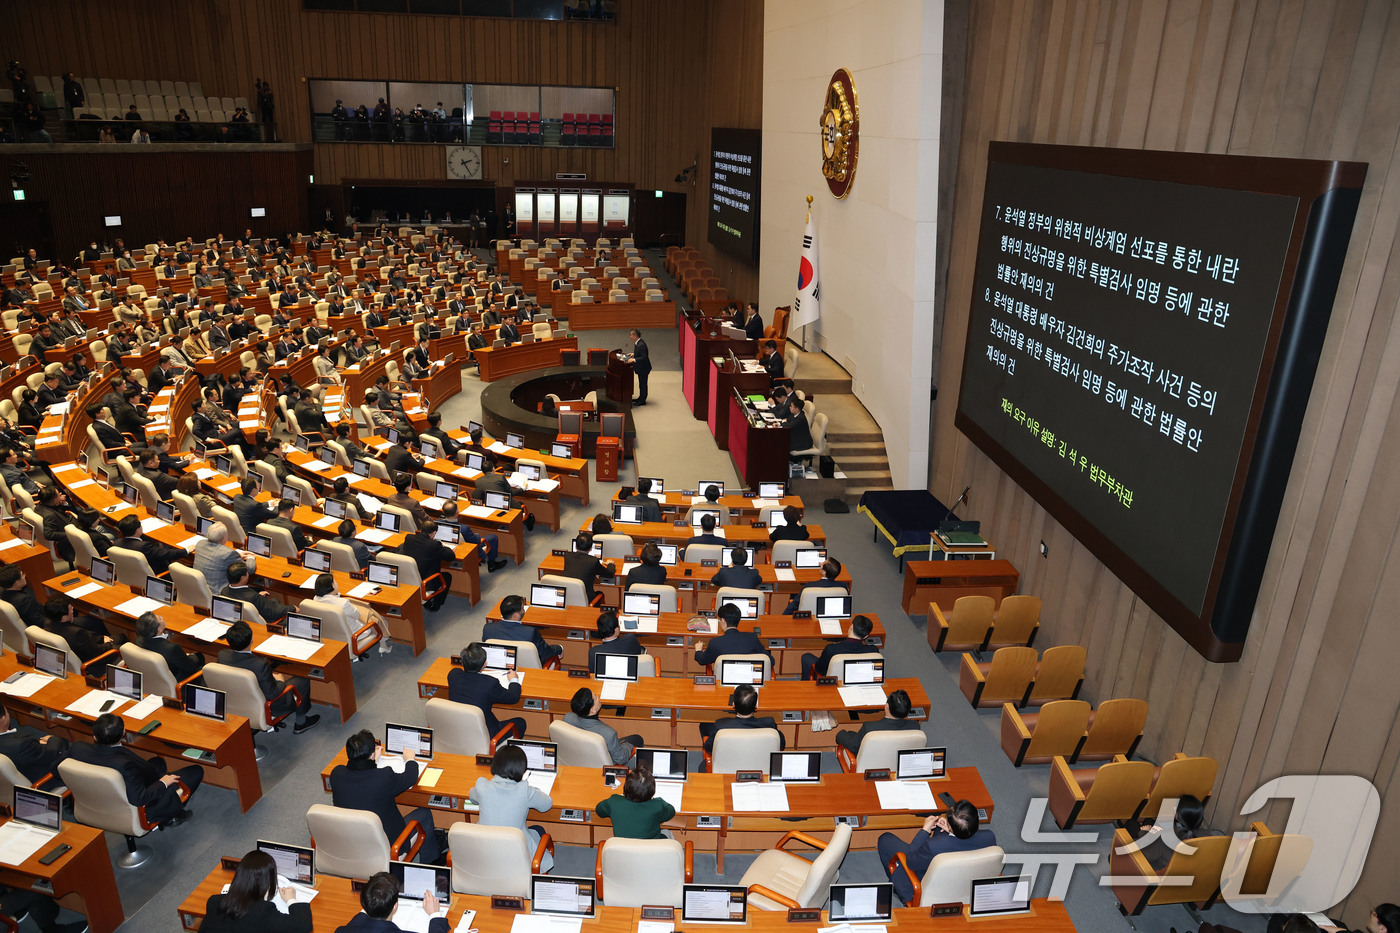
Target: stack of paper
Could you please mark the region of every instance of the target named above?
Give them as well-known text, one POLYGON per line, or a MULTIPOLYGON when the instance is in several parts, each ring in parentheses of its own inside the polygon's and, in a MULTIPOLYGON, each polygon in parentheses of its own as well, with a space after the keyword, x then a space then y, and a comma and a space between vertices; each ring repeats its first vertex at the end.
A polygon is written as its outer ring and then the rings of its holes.
POLYGON ((104 585, 95 581, 91 581, 70 590, 65 591, 64 595, 73 600, 79 600, 86 596, 100 591, 104 589, 104 585))
POLYGON ((206 618, 184 630, 184 634, 205 642, 211 643, 223 637, 231 626, 227 623, 211 618, 206 618))
POLYGON ((147 612, 154 612, 164 608, 164 604, 152 599, 142 596, 136 596, 122 603, 116 607, 118 612, 135 618, 147 612))
POLYGON ((526 772, 526 780, 528 784, 546 794, 551 792, 557 777, 557 772, 539 772, 531 770, 526 772))
POLYGON ((581 933, 582 918, 558 916, 543 914, 515 914, 510 933, 581 933))
POLYGON ((526 488, 531 491, 536 491, 548 493, 554 490, 560 485, 558 481, 550 479, 544 479, 542 480, 527 480, 526 484, 526 488))
POLYGON ((877 794, 882 809, 925 811, 937 811, 938 807, 929 783, 925 781, 894 781, 876 781, 877 794))
POLYGON ((775 578, 781 582, 795 582, 795 575, 792 569, 788 568, 774 568, 775 578))
POLYGON ((11 674, 12 680, 8 678, 4 681, 0 681, 0 693, 18 697, 29 697, 53 680, 54 678, 48 675, 36 672, 27 672, 17 676, 11 674))
POLYGON ((627 681, 610 679, 603 681, 600 693, 600 700, 607 702, 620 702, 625 700, 627 689, 627 681))
POLYGON ((827 636, 839 636, 843 634, 843 620, 838 618, 818 618, 819 629, 821 634, 827 636))
POLYGON ((24 823, 12 820, 0 828, 0 862, 14 866, 18 866, 57 838, 58 834, 24 823))
POLYGON ((382 502, 375 497, 364 493, 356 493, 356 497, 359 507, 359 511, 370 516, 376 515, 380 510, 382 506, 382 502))
POLYGON ((428 933, 430 921, 435 917, 446 918, 447 914, 447 907, 441 905, 437 914, 430 916, 425 912, 420 900, 401 898, 398 903, 392 916, 393 924, 406 933, 428 933))
POLYGON ((487 449, 498 454, 503 454, 508 452, 513 449, 501 441, 493 441, 488 447, 487 449))
POLYGON ((484 475, 482 471, 472 469, 464 466, 456 469, 452 471, 453 475, 457 475, 474 481, 484 475))
POLYGON ((134 722, 140 721, 148 717, 158 710, 163 706, 163 698, 158 695, 151 695, 145 697, 139 702, 124 710, 121 715, 130 719, 134 722))
POLYGON ((781 500, 768 498, 755 498, 749 503, 749 507, 756 509, 760 509, 773 507, 777 507, 781 505, 781 500))
POLYGON ((66 707, 67 711, 75 712, 84 715, 96 717, 105 712, 112 712, 131 701, 128 698, 105 690, 92 690, 66 707))
MULTIPOLYGON (((201 480, 205 480, 218 474, 211 468, 202 468, 195 471, 194 475, 201 480)), ((256 428, 256 423, 254 425, 256 428)))
POLYGON ((731 791, 734 810, 742 812, 786 812, 789 808, 785 784, 751 783, 731 783, 731 791))
POLYGON ((147 517, 141 521, 140 528, 142 534, 148 534, 152 531, 159 528, 167 527, 167 523, 157 517, 147 517))
POLYGON ((393 536, 394 532, 381 529, 369 529, 359 532, 356 536, 357 539, 373 543, 382 543, 393 536))
POLYGON ((666 781, 656 781, 655 796, 664 800, 671 804, 678 813, 683 810, 683 794, 685 786, 684 782, 666 781))
POLYGON ((314 472, 320 472, 330 469, 332 465, 319 460, 308 460, 298 465, 303 469, 314 472))
POLYGON ((346 596, 353 599, 362 599, 374 594, 381 589, 380 585, 369 582, 362 582, 352 589, 346 596))
POLYGON ((307 660, 321 648, 320 643, 298 638, 279 635, 274 635, 269 637, 256 647, 256 651, 261 654, 267 654, 299 660, 307 660))
POLYGON ((838 691, 844 704, 847 708, 862 707, 876 707, 883 706, 887 700, 882 686, 871 684, 866 685, 850 685, 838 687, 838 691))

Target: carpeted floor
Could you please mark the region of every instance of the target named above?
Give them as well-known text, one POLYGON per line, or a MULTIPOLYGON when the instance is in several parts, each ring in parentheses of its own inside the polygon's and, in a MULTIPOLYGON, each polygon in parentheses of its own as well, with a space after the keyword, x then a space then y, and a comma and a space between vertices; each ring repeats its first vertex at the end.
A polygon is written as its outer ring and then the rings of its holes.
MULTIPOLYGON (((565 500, 561 532, 554 534, 542 527, 527 535, 527 561, 494 574, 482 574, 483 601, 475 608, 456 597, 427 619, 428 650, 416 659, 401 645, 391 654, 354 665, 359 711, 345 726, 327 709, 318 727, 299 737, 287 732, 258 739, 268 752, 260 766, 264 797, 248 814, 240 814, 233 793, 207 786, 191 801, 196 817, 180 827, 147 837, 155 858, 139 870, 117 872, 128 919, 123 931, 176 930, 178 905, 225 854, 240 855, 261 838, 306 843, 305 813, 310 804, 329 802, 318 773, 355 729, 381 730, 384 721, 422 722, 422 705, 414 686, 417 676, 438 656, 456 651, 479 636, 483 612, 508 593, 526 593, 537 563, 553 548, 565 546, 573 530, 604 505, 616 487, 594 483, 590 508, 565 500)), ((1091 933, 1129 929, 1108 889, 1098 885, 1106 870, 1109 830, 1087 830, 1097 841, 1062 846, 1047 814, 1028 830, 1021 828, 1033 799, 1046 793, 1047 767, 1014 768, 999 749, 997 713, 972 711, 957 689, 957 655, 934 656, 926 643, 922 618, 910 620, 899 607, 902 581, 887 545, 873 543, 869 521, 857 514, 826 515, 809 502, 809 520, 825 529, 831 551, 851 569, 857 611, 878 613, 890 634, 885 652, 891 677, 919 677, 933 701, 927 732, 931 743, 948 746, 951 765, 977 765, 998 806, 992 827, 1007 850, 1045 858, 1056 852, 1097 859, 1096 866, 1075 868, 1066 903, 1079 930, 1091 933), (1032 832, 1046 832, 1046 839, 1029 841, 1032 832)), ((637 461, 645 475, 662 475, 670 486, 692 485, 703 476, 736 480, 727 454, 716 449, 704 423, 692 418, 681 395, 675 331, 666 329, 646 332, 654 366, 648 406, 635 412, 638 435, 637 461)), ((1145 931, 1196 930, 1196 925, 1181 907, 1154 908, 1135 922, 1145 931)), ((446 423, 459 424, 476 416, 480 383, 468 376, 462 393, 442 406, 446 423)), ((842 867, 842 881, 884 880, 874 852, 849 853, 842 867)), ((557 874, 591 875, 593 850, 563 846, 557 850, 557 874)), ((1206 918, 1248 931, 1263 930, 1263 923, 1222 906, 1209 911, 1206 918)), ((580 347, 623 345, 623 331, 581 332, 580 347)), ((735 884, 754 856, 729 854, 723 881, 735 884)), ((697 880, 718 880, 714 855, 697 853, 697 880)), ((1035 891, 1039 897, 1050 890, 1052 871, 1040 870, 1035 891)), ((120 837, 108 837, 114 856, 124 848, 120 837)), ((638 474, 629 462, 621 481, 628 484, 638 474)), ((833 756, 827 755, 825 770, 838 770, 833 756)), ((659 254, 651 266, 665 276, 659 254)), ((1096 700, 1093 684, 1084 693, 1096 700)))

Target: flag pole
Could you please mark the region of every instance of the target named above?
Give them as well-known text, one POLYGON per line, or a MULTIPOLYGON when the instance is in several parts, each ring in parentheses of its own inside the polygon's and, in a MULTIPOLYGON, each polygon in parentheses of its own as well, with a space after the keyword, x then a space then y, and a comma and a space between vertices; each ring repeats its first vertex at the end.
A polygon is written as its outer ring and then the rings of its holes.
MULTIPOLYGON (((802 336, 798 346, 805 352, 807 352, 806 341, 808 325, 804 322, 802 329, 802 336)), ((814 200, 813 195, 806 195, 807 209, 806 218, 804 224, 809 224, 810 222, 812 204, 814 200)))

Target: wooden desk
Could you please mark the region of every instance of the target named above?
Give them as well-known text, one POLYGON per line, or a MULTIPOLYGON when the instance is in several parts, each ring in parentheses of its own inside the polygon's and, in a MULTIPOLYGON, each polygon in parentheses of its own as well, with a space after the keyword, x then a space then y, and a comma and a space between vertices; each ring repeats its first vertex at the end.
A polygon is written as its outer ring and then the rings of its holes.
POLYGON ((382 350, 377 351, 373 359, 365 358, 355 365, 341 370, 341 375, 350 404, 357 407, 363 404, 366 391, 373 388, 379 376, 386 374, 389 355, 382 350))
MULTIPOLYGON (((500 441, 504 450, 495 451, 499 460, 514 462, 522 458, 543 461, 549 476, 558 478, 561 484, 559 491, 562 496, 575 499, 585 506, 590 500, 589 461, 585 458, 560 458, 537 450, 505 447, 504 442, 500 441)), ((449 431, 449 436, 462 445, 469 442, 469 435, 463 430, 449 431)), ((482 443, 488 447, 498 442, 496 438, 483 434, 482 443)))
POLYGON ((675 326, 676 306, 674 301, 596 302, 567 305, 570 330, 668 328, 675 326))
POLYGON ((751 489, 763 482, 787 482, 789 475, 788 468, 791 445, 791 429, 785 426, 756 426, 751 423, 736 392, 728 396, 729 420, 728 449, 737 474, 751 489))
POLYGON ((708 420, 710 389, 709 391, 710 358, 717 356, 726 356, 731 349, 741 358, 753 357, 758 343, 752 340, 737 340, 724 336, 720 320, 686 315, 679 323, 681 365, 683 370, 682 389, 696 420, 708 420))
POLYGON ((993 598, 998 606, 1003 598, 1016 593, 1019 583, 1019 572, 1009 560, 958 560, 954 561, 908 561, 905 565, 902 605, 907 614, 913 615, 926 613, 930 602, 936 603, 942 611, 950 611, 958 598, 971 595, 985 595, 993 598))
MULTIPOLYGON (((700 533, 698 527, 670 522, 646 522, 634 524, 613 522, 613 533, 629 535, 636 542, 653 541, 670 544, 683 544, 700 533)), ((731 544, 743 544, 748 547, 770 547, 768 528, 755 528, 748 524, 727 524, 722 526, 726 541, 731 544)), ((823 528, 818 525, 808 525, 809 541, 824 548, 826 542, 823 528)), ((591 519, 580 526, 579 531, 591 531, 591 519)))
MULTIPOLYGON (((265 625, 249 623, 253 633, 252 651, 267 657, 281 672, 307 677, 311 684, 313 702, 338 708, 342 723, 347 721, 358 711, 348 646, 343 642, 328 638, 323 640, 317 652, 304 661, 262 651, 261 646, 270 635, 265 625)), ((51 593, 65 593, 88 583, 102 588, 78 598, 76 602, 96 612, 106 624, 119 628, 129 640, 134 640, 137 615, 120 609, 121 605, 139 594, 122 584, 103 585, 83 573, 68 573, 47 581, 45 586, 51 593)), ((158 610, 172 641, 210 661, 215 661, 222 645, 202 641, 186 634, 186 630, 206 618, 205 607, 196 608, 177 603, 158 610)))
POLYGON ((729 450, 729 440, 731 408, 726 402, 736 391, 744 395, 758 394, 767 395, 772 381, 766 371, 747 372, 735 367, 732 359, 727 356, 711 357, 707 362, 709 369, 709 406, 707 423, 719 449, 729 450))
POLYGON ((16 565, 20 568, 30 586, 36 593, 41 592, 42 582, 54 576, 53 557, 48 548, 25 543, 14 533, 9 524, 0 522, 0 563, 16 565))
MULTIPOLYGON (((50 843, 42 847, 18 866, 0 864, 0 884, 20 890, 36 889, 43 893, 42 885, 47 884, 55 901, 64 907, 84 914, 92 933, 112 933, 125 921, 124 912, 103 830, 65 820, 62 832, 50 843), (40 864, 39 859, 61 842, 72 848, 49 865, 40 864)), ((9 819, 0 818, 0 826, 9 819)))
MULTIPOLYGON (((638 733, 650 744, 690 748, 701 748, 699 724, 727 716, 732 688, 720 685, 698 686, 686 678, 646 677, 628 685, 626 700, 627 716, 609 720, 622 735, 638 733)), ((811 712, 837 711, 844 728, 859 728, 860 719, 850 720, 844 714, 848 711, 874 719, 883 714, 884 704, 847 709, 834 686, 818 686, 815 681, 772 680, 759 690, 758 710, 761 715, 773 715, 790 748, 833 749, 837 730, 813 733, 808 726, 811 712), (802 714, 785 722, 784 711, 802 714)), ((506 716, 519 715, 526 720, 528 735, 547 738, 549 723, 569 713, 569 702, 580 687, 589 686, 598 694, 602 684, 594 679, 572 677, 565 671, 530 669, 523 672, 522 703, 515 707, 498 706, 497 711, 514 710, 506 716)), ((441 693, 445 697, 450 659, 440 656, 418 680, 419 694, 425 699, 441 693)), ((906 689, 915 708, 910 719, 926 721, 929 698, 916 678, 887 679, 885 690, 906 689)))
MULTIPOLYGON (((740 631, 751 631, 757 627, 774 658, 774 674, 781 676, 801 676, 801 655, 805 650, 819 655, 823 647, 838 637, 822 635, 817 621, 813 618, 795 619, 790 616, 771 614, 741 622, 740 631)), ((694 652, 717 633, 694 633, 686 627, 693 613, 680 611, 663 613, 657 616, 657 632, 635 632, 648 654, 656 659, 658 674, 688 676, 705 673, 704 667, 694 660, 694 652)), ((596 621, 601 609, 597 607, 570 607, 555 609, 528 606, 523 617, 524 622, 542 629, 546 638, 561 645, 565 651, 561 660, 563 666, 584 669, 588 667, 588 649, 597 644, 596 621)), ((873 623, 870 639, 874 644, 884 644, 886 631, 876 613, 864 613, 873 623)), ((488 620, 497 620, 503 617, 499 601, 484 617, 488 620)))
MULTIPOLYGON (((188 764, 182 753, 189 748, 201 749, 214 757, 198 761, 205 769, 205 783, 233 789, 237 792, 242 812, 247 812, 262 795, 251 730, 246 718, 230 715, 224 723, 169 708, 162 708, 140 720, 123 715, 127 731, 123 743, 134 750, 163 756, 171 763, 188 764), (153 721, 162 723, 152 732, 142 736, 136 731, 153 721)), ((46 731, 65 735, 74 741, 92 741, 91 725, 96 718, 68 711, 69 706, 90 691, 83 677, 72 677, 52 681, 27 698, 8 697, 7 704, 21 724, 29 724, 46 731)), ((22 670, 28 672, 31 668, 21 668, 12 654, 0 658, 0 680, 22 670)), ((126 702, 117 712, 131 707, 126 702)))
POLYGON ((475 351, 481 381, 489 382, 522 372, 560 366, 560 351, 578 349, 577 338, 572 336, 542 341, 534 341, 501 348, 486 347, 475 351))
POLYGON ((459 393, 462 386, 461 367, 457 359, 445 366, 436 367, 429 377, 412 380, 411 385, 422 395, 422 403, 430 411, 435 410, 450 397, 459 393))
MULTIPOLYGON (((788 809, 782 818, 764 813, 734 809, 732 791, 733 775, 698 773, 689 775, 676 817, 665 824, 679 842, 692 841, 697 849, 716 852, 721 874, 727 850, 762 850, 771 847, 786 832, 797 830, 828 839, 834 829, 834 816, 861 816, 861 825, 853 828, 850 849, 874 849, 881 832, 911 833, 922 823, 923 815, 911 810, 881 809, 876 785, 861 774, 825 773, 818 784, 787 784, 788 809), (699 816, 723 816, 721 829, 698 828, 699 816)), ((550 794, 554 808, 532 819, 547 824, 547 830, 557 843, 596 847, 612 836, 612 822, 593 813, 598 803, 621 791, 605 786, 601 769, 562 766, 550 794), (585 823, 563 821, 559 814, 563 808, 588 811, 585 823)), ((443 770, 433 787, 414 786, 397 797, 400 807, 430 806, 435 812, 434 822, 440 829, 459 821, 472 821, 478 808, 467 799, 478 778, 491 779, 490 767, 476 764, 474 756, 437 755, 428 766, 443 770)), ((930 782, 934 793, 948 792, 956 799, 967 799, 991 816, 995 804, 976 767, 949 768, 946 777, 930 782)), ((329 792, 330 771, 347 761, 342 750, 321 770, 323 789, 329 792)))
MULTIPOLYGON (((714 505, 727 511, 731 517, 740 518, 745 522, 756 521, 764 507, 774 504, 784 507, 794 506, 801 511, 805 508, 802 498, 797 495, 789 495, 779 499, 763 499, 742 495, 731 495, 720 496, 714 505)), ((653 492, 650 497, 655 498, 664 513, 674 513, 678 521, 692 505, 709 506, 707 502, 692 502, 693 498, 703 499, 703 489, 695 497, 672 491, 658 496, 653 492)), ((612 505, 624 504, 620 491, 612 496, 612 505)), ((720 527, 728 529, 731 525, 725 524, 720 527)), ((762 529, 766 534, 771 529, 762 529)))

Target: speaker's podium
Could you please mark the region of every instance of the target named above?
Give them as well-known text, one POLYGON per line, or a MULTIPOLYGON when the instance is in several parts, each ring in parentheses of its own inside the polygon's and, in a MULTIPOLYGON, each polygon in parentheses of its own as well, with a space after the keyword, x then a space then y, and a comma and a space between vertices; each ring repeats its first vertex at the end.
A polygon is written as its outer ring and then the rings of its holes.
POLYGON ((622 351, 614 350, 608 353, 605 374, 605 392, 608 397, 620 403, 631 404, 634 380, 634 367, 632 363, 624 359, 622 351))
POLYGON ((599 417, 600 423, 600 434, 596 442, 595 455, 595 479, 599 481, 617 482, 622 453, 623 437, 625 426, 625 415, 621 413, 601 413, 599 417))

